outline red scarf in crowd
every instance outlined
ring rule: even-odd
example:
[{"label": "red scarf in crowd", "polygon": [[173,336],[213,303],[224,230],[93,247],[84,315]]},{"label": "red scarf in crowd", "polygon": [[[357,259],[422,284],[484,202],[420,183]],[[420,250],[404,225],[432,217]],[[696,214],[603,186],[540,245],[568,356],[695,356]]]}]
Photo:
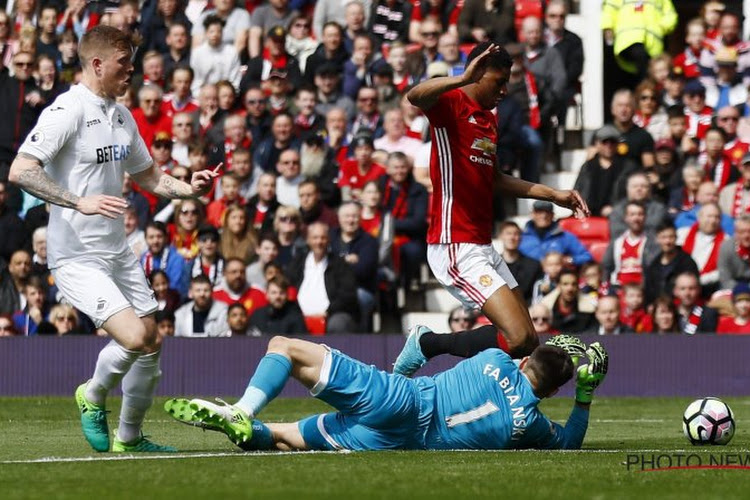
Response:
[{"label": "red scarf in crowd", "polygon": [[687,321],[687,322],[684,328],[684,333],[691,335],[695,334],[698,328],[703,312],[703,307],[697,305],[693,307]]},{"label": "red scarf in crowd", "polygon": [[524,76],[529,100],[529,125],[536,130],[541,126],[541,117],[539,105],[538,92],[536,81],[534,76],[530,71],[526,71]]},{"label": "red scarf in crowd", "polygon": [[746,189],[743,184],[738,182],[735,189],[735,193],[731,217],[735,218],[744,212],[750,212],[750,205],[745,206],[743,207],[743,196]]},{"label": "red scarf in crowd", "polygon": [[[711,272],[717,269],[719,250],[725,235],[723,231],[719,230],[715,236],[712,250],[703,268],[699,270],[701,275]],[[691,255],[693,252],[698,231],[698,223],[696,223],[690,228],[685,241],[682,247],[684,251]]]},{"label": "red scarf in crowd", "polygon": [[740,258],[742,260],[746,263],[750,264],[750,247],[743,247],[736,243],[735,245],[735,249],[737,254]]},{"label": "red scarf in crowd", "polygon": [[[408,180],[399,186],[395,186],[398,188],[398,193],[390,211],[394,219],[403,219],[407,214],[407,192],[409,187]],[[394,189],[392,185],[393,183],[389,180],[386,184],[384,190],[382,205],[386,209],[390,204]]]},{"label": "red scarf in crowd", "polygon": [[251,147],[251,139],[245,137],[239,146],[236,145],[229,139],[225,139],[224,144],[224,150],[225,156],[224,165],[223,169],[225,172],[231,170],[232,166],[232,160],[233,152],[239,147],[241,147],[249,151]]}]

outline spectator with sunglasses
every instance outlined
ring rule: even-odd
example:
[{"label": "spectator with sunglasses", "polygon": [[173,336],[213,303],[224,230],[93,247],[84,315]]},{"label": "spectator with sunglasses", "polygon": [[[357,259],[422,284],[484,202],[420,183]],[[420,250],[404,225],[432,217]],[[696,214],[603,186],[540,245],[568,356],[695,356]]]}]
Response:
[{"label": "spectator with sunglasses", "polygon": [[534,325],[535,330],[537,334],[558,334],[557,330],[552,329],[551,320],[552,322],[552,314],[548,307],[540,302],[529,307],[529,314]]}]

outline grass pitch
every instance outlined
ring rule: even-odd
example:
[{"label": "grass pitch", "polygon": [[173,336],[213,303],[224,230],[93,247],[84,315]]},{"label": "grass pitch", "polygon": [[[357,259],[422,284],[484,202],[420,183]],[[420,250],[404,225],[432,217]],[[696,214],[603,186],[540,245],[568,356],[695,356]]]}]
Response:
[{"label": "grass pitch", "polygon": [[[241,453],[221,434],[203,431],[174,422],[162,409],[163,399],[157,400],[144,428],[157,442],[176,446],[181,452],[173,456],[98,454],[91,450],[82,437],[72,395],[68,398],[0,398],[0,498],[150,499],[155,498],[427,498],[525,498],[748,498],[750,468],[638,472],[641,466],[626,467],[629,453],[651,459],[659,456],[697,453],[706,465],[711,455],[741,462],[750,458],[750,398],[725,398],[737,417],[737,434],[727,447],[695,448],[682,436],[681,415],[690,400],[686,398],[653,399],[595,398],[589,428],[582,452],[377,452],[355,453]],[[290,421],[328,409],[318,400],[276,400],[261,415],[268,421]],[[565,421],[573,402],[555,398],[542,404],[544,412],[554,420]],[[119,401],[112,397],[108,407],[118,409]],[[110,428],[116,426],[116,413],[110,415]]]}]

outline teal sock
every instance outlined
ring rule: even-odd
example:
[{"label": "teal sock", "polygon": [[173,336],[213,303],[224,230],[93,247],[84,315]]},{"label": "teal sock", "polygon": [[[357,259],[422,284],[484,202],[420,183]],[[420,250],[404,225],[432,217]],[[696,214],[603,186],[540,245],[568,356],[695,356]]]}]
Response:
[{"label": "teal sock", "polygon": [[275,448],[270,428],[258,420],[252,420],[252,438],[247,442],[241,445],[242,449],[247,451],[266,450],[271,450]]},{"label": "teal sock", "polygon": [[256,415],[272,400],[279,395],[291,373],[292,365],[290,360],[281,354],[269,353],[262,358],[243,396],[235,405],[252,417]]}]

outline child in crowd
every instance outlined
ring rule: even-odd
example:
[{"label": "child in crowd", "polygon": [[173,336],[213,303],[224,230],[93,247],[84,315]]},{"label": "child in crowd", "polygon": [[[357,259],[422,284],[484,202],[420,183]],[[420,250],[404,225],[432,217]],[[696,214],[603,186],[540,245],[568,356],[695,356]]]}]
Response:
[{"label": "child in crowd", "polygon": [[535,282],[533,287],[532,304],[540,302],[543,297],[554,291],[557,285],[558,278],[563,268],[564,260],[562,253],[555,251],[550,251],[542,258],[542,269],[545,275]]},{"label": "child in crowd", "polygon": [[630,283],[623,286],[621,301],[620,316],[620,322],[629,327],[637,333],[642,333],[645,329],[645,325],[647,314],[644,304],[644,292],[641,284]]}]

